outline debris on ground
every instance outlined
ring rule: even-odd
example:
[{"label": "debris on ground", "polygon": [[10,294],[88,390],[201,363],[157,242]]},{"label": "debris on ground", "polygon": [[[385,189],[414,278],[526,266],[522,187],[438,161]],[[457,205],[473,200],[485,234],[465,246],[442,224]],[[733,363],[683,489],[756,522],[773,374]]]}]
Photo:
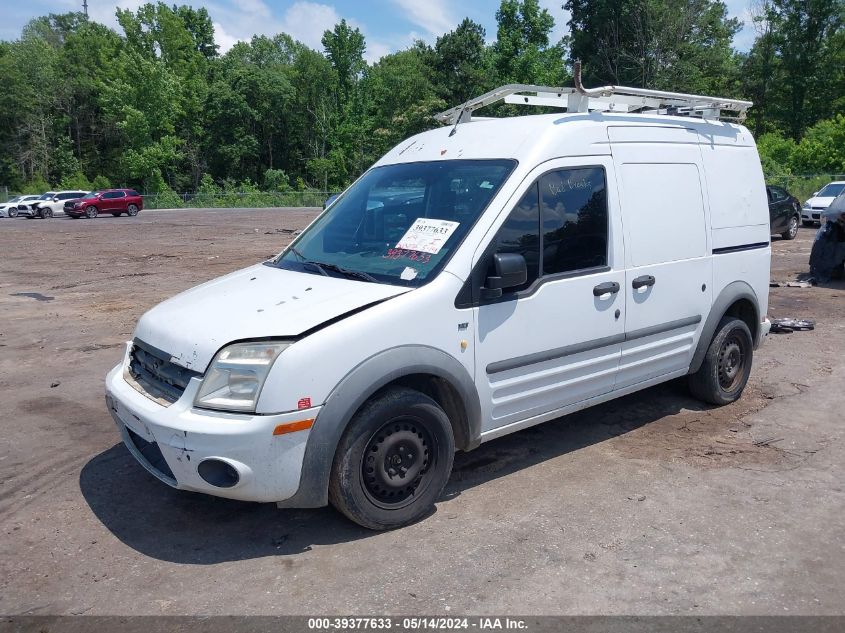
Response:
[{"label": "debris on ground", "polygon": [[769,287],[782,287],[805,288],[809,288],[814,285],[809,281],[791,281],[787,282],[779,281],[770,281]]},{"label": "debris on ground", "polygon": [[783,318],[771,319],[771,327],[770,332],[775,333],[790,333],[797,330],[813,330],[815,325],[814,321],[807,319]]}]

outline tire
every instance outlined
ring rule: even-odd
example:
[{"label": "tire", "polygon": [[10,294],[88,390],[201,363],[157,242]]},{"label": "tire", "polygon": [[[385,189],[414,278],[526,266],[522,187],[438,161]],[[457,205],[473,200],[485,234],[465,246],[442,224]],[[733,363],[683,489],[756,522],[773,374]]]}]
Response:
[{"label": "tire", "polygon": [[85,210],[85,214],[86,218],[91,219],[95,219],[98,215],[98,211],[96,207],[92,205],[89,205]]},{"label": "tire", "polygon": [[137,215],[139,211],[137,205],[133,204],[129,204],[127,208],[127,214],[129,217],[133,217]]},{"label": "tire", "polygon": [[802,220],[802,225],[805,227],[810,227],[814,226],[815,222],[811,221]]},{"label": "tire", "polygon": [[9,209],[7,213],[9,218],[14,218],[18,216],[18,210],[16,209]]},{"label": "tire", "polygon": [[48,219],[53,217],[53,213],[51,208],[47,207],[40,210],[40,217],[43,219]]},{"label": "tire", "polygon": [[332,505],[352,521],[372,530],[394,529],[414,522],[429,514],[444,488],[451,473],[455,450],[453,432],[447,415],[433,399],[415,390],[397,387],[388,389],[363,405],[353,418],[338,445],[333,462],[329,486],[329,499]]},{"label": "tire", "polygon": [[787,229],[780,236],[785,240],[794,240],[798,233],[799,223],[799,216],[792,216],[789,221]]},{"label": "tire", "polygon": [[734,402],[741,396],[750,375],[753,357],[753,343],[751,333],[747,325],[737,318],[726,316],[720,322],[709,346],[699,370],[689,376],[689,385],[692,395],[698,399],[714,405],[725,405]]}]

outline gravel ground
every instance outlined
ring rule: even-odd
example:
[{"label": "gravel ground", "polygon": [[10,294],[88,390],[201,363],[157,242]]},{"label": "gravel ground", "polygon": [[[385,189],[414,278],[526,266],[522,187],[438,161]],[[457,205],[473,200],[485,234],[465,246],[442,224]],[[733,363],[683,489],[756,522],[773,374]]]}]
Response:
[{"label": "gravel ground", "polygon": [[[377,535],[354,526],[330,509],[286,510],[171,490],[146,473],[123,448],[103,401],[103,376],[118,360],[140,314],[178,291],[276,254],[316,214],[314,209],[144,211],[136,218],[0,220],[0,425],[0,614],[484,614],[845,614],[845,447],[843,431],[845,364],[845,286],[771,289],[770,315],[815,318],[816,331],[772,336],[756,355],[751,384],[740,402],[717,410],[692,401],[680,383],[665,384],[486,444],[471,453],[457,455],[452,479],[434,514],[417,525]],[[793,281],[806,272],[813,231],[804,228],[793,243],[773,238],[773,280]]]}]

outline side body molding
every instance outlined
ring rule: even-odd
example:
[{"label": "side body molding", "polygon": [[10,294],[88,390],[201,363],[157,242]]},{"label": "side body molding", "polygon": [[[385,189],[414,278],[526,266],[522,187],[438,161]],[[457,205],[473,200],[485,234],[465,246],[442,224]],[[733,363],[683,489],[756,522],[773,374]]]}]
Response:
[{"label": "side body molding", "polygon": [[744,299],[749,301],[753,307],[755,328],[751,331],[754,338],[754,348],[756,349],[760,342],[760,309],[756,294],[751,286],[743,281],[734,281],[726,286],[718,295],[712,305],[708,316],[702,329],[701,335],[689,369],[690,374],[695,373],[701,365],[719,322],[732,304],[739,300]]},{"label": "side body molding", "polygon": [[[448,381],[461,398],[465,419],[453,421],[460,427],[456,433],[456,442],[461,449],[469,450],[480,445],[481,429],[481,407],[474,381],[463,365],[446,353],[435,348],[419,345],[408,345],[389,349],[372,356],[351,370],[329,395],[312,428],[306,445],[299,488],[294,496],[277,503],[279,507],[313,508],[328,505],[328,484],[336,448],[342,435],[354,414],[369,397],[384,386],[402,377],[417,374],[429,374]],[[466,438],[463,444],[457,439],[460,434]]]}]

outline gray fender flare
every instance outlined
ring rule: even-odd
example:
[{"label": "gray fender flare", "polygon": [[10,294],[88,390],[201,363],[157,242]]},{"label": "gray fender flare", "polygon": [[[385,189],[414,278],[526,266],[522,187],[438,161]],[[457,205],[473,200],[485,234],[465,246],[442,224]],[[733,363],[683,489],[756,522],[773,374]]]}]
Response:
[{"label": "gray fender flare", "polygon": [[701,335],[690,365],[689,374],[695,373],[700,367],[720,321],[732,304],[738,300],[745,299],[751,303],[754,309],[754,316],[756,327],[752,333],[754,337],[754,349],[758,346],[761,329],[759,325],[760,321],[760,310],[757,295],[749,284],[743,281],[734,281],[726,286],[718,295],[712,305],[708,316],[702,329]]},{"label": "gray fender flare", "polygon": [[467,426],[463,430],[469,440],[465,449],[475,448],[480,442],[481,420],[481,407],[474,381],[463,365],[443,351],[427,346],[411,345],[388,349],[365,360],[349,372],[331,392],[312,427],[306,444],[298,490],[292,497],[277,503],[278,507],[312,508],[325,506],[328,502],[328,487],[332,464],[337,446],[353,415],[376,391],[399,378],[415,374],[430,374],[448,381],[461,398],[467,419],[456,422]]}]

